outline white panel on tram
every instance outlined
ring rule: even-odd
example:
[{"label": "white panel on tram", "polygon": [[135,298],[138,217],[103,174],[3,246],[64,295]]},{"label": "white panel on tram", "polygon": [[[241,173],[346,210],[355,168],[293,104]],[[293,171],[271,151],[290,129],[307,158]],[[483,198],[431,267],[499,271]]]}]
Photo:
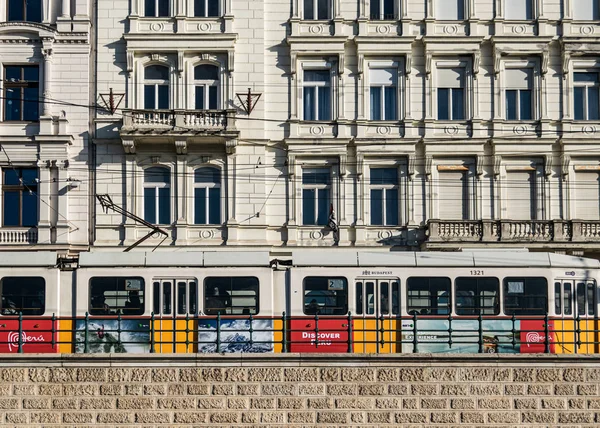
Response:
[{"label": "white panel on tram", "polygon": [[501,267],[516,266],[539,267],[550,267],[550,261],[547,253],[527,253],[519,252],[513,253],[505,251],[499,251],[497,252],[486,252],[482,253],[476,252],[472,252],[476,267]]},{"label": "white panel on tram", "polygon": [[172,266],[176,267],[187,266],[204,266],[204,259],[203,252],[173,252],[167,253],[159,252],[161,253],[154,252],[152,253],[146,253],[146,266]]},{"label": "white panel on tram", "polygon": [[473,267],[474,265],[473,254],[469,253],[455,252],[456,253],[436,252],[424,252],[422,253],[416,253],[416,258],[417,266],[442,266],[446,267],[451,266],[460,266]]},{"label": "white panel on tram", "polygon": [[596,269],[600,268],[600,261],[595,259],[585,258],[565,255],[555,254],[550,253],[549,256],[550,262],[552,267],[577,268],[583,269],[587,268],[591,268]]},{"label": "white panel on tram", "polygon": [[21,266],[45,266],[43,267],[55,266],[57,262],[57,252],[17,252],[13,253],[3,252],[0,255],[0,266],[18,267]]},{"label": "white panel on tram", "polygon": [[105,267],[128,266],[145,266],[146,252],[93,252],[91,253],[80,253],[79,266],[84,267]]},{"label": "white panel on tram", "polygon": [[325,252],[320,250],[314,251],[307,250],[309,251],[294,251],[292,254],[292,259],[294,266],[308,266],[312,267],[321,266],[333,266],[337,267],[352,266],[358,266],[358,256],[356,252],[345,252],[329,251]]},{"label": "white panel on tram", "polygon": [[405,266],[412,267],[416,266],[415,252],[391,252],[387,253],[367,252],[358,253],[359,266],[377,267],[378,266]]},{"label": "white panel on tram", "polygon": [[269,266],[270,257],[268,252],[234,252],[229,251],[225,252],[204,252],[204,266],[207,267],[238,266]]}]

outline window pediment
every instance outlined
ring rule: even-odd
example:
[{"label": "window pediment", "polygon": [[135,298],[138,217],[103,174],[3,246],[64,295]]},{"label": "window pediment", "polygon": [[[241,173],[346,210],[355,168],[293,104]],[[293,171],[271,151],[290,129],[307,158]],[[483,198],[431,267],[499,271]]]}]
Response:
[{"label": "window pediment", "polygon": [[0,25],[0,40],[15,40],[24,39],[31,40],[32,38],[43,39],[56,39],[57,31],[51,27],[43,24],[30,22],[2,22]]}]

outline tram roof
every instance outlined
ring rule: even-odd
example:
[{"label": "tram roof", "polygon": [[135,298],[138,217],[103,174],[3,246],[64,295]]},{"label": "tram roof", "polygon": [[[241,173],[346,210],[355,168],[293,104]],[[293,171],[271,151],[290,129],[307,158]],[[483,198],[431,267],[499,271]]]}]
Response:
[{"label": "tram roof", "polygon": [[81,253],[79,260],[79,267],[86,267],[206,267],[228,267],[261,266],[268,267],[270,261],[269,252],[219,251],[211,252],[109,252]]},{"label": "tram roof", "polygon": [[356,267],[382,267],[386,266],[421,267],[534,267],[561,268],[565,267],[574,268],[600,268],[600,260],[548,253],[534,253],[518,251],[488,251],[478,252],[474,251],[456,252],[344,252],[337,253],[333,252],[302,252],[293,252],[293,266]]},{"label": "tram roof", "polygon": [[0,266],[5,267],[54,267],[57,263],[57,252],[35,252],[29,251],[27,252],[0,252]]}]

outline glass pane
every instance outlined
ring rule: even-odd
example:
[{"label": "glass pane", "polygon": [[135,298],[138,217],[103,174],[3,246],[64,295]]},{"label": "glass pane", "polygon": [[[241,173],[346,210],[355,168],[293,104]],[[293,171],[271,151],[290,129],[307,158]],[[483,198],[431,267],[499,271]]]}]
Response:
[{"label": "glass pane", "polygon": [[379,284],[380,290],[379,288],[380,298],[380,309],[379,307],[380,314],[389,314],[389,304],[390,306],[389,297],[389,283],[387,282],[380,282]]},{"label": "glass pane", "polygon": [[570,283],[564,283],[563,286],[564,286],[563,297],[563,302],[564,314],[567,315],[572,315],[572,284]]},{"label": "glass pane", "polygon": [[555,314],[559,316],[562,312],[561,307],[561,283],[556,281],[555,286],[554,296],[555,306]]},{"label": "glass pane", "polygon": [[163,285],[163,309],[162,313],[166,315],[171,314],[172,310],[172,300],[171,283],[169,282],[164,282]]},{"label": "glass pane", "polygon": [[158,109],[168,109],[169,107],[169,89],[168,85],[158,85]]},{"label": "glass pane", "polygon": [[192,314],[196,314],[197,312],[197,286],[196,282],[191,282],[189,285],[189,313]]},{"label": "glass pane", "polygon": [[38,196],[34,193],[30,193],[29,191],[25,190],[22,195],[22,201],[23,205],[22,210],[22,225],[28,227],[32,227],[37,225],[38,221],[38,205],[37,207]]},{"label": "glass pane", "polygon": [[363,313],[363,309],[362,305],[363,301],[362,290],[362,283],[358,281],[355,285],[355,312],[357,315],[361,315]]},{"label": "glass pane", "polygon": [[170,188],[159,188],[158,191],[159,215],[159,224],[171,224],[170,213]]},{"label": "glass pane", "polygon": [[161,183],[170,184],[170,170],[166,168],[160,167],[153,167],[145,169],[144,174],[144,183]]},{"label": "glass pane", "polygon": [[438,88],[438,120],[450,120],[449,103],[449,93],[450,95],[449,89],[443,88]]},{"label": "glass pane", "polygon": [[194,67],[194,80],[204,80],[215,81],[219,80],[219,71],[218,67],[213,65],[207,64],[202,64]]},{"label": "glass pane", "polygon": [[171,0],[158,0],[159,6],[159,16],[164,17],[170,16],[169,15],[169,1]]},{"label": "glass pane", "polygon": [[4,191],[3,204],[3,226],[20,226],[20,192],[16,191]]},{"label": "glass pane", "polygon": [[585,87],[574,87],[574,120],[586,120],[585,113]]},{"label": "glass pane", "polygon": [[153,85],[144,85],[144,109],[155,109],[156,107],[155,92],[155,86]]},{"label": "glass pane", "polygon": [[585,315],[586,313],[586,284],[582,283],[577,283],[576,291],[577,295],[577,302],[578,314],[581,315]]},{"label": "glass pane", "polygon": [[546,279],[541,277],[512,277],[504,279],[504,309],[506,315],[543,315],[547,313],[547,308],[548,288]]},{"label": "glass pane", "polygon": [[304,280],[304,313],[308,315],[347,315],[348,311],[348,286],[346,278],[340,277],[306,277]]},{"label": "glass pane", "polygon": [[144,79],[149,80],[156,80],[169,81],[169,71],[168,67],[159,65],[151,65],[144,68]]},{"label": "glass pane", "polygon": [[177,282],[177,313],[184,316],[187,312],[187,303],[186,282]]},{"label": "glass pane", "polygon": [[386,192],[386,226],[394,226],[398,225],[398,189],[388,189],[384,192]]},{"label": "glass pane", "polygon": [[595,284],[591,283],[587,283],[587,299],[588,307],[587,311],[588,315],[594,315],[596,311],[595,310]]},{"label": "glass pane", "polygon": [[28,82],[33,82],[29,84],[31,84],[35,85],[35,82],[39,82],[39,70],[37,66],[31,67],[33,66],[24,66],[23,69],[23,80],[27,81]]},{"label": "glass pane", "polygon": [[380,17],[381,11],[380,0],[371,0],[370,3],[370,19],[373,20],[377,20],[381,19],[381,15]]},{"label": "glass pane", "polygon": [[400,298],[400,283],[396,281],[392,282],[392,313],[397,316],[400,312],[399,313],[400,304],[399,306]]},{"label": "glass pane", "polygon": [[307,20],[311,20],[315,19],[314,9],[314,5],[313,0],[304,0],[304,19]]},{"label": "glass pane", "polygon": [[304,120],[316,120],[316,107],[315,98],[316,88],[312,87],[305,87],[303,90],[304,95],[303,99],[304,107]]},{"label": "glass pane", "polygon": [[383,216],[382,207],[383,189],[372,189],[370,197],[371,197],[370,205],[371,213],[371,225],[383,225]]},{"label": "glass pane", "polygon": [[12,66],[6,66],[5,69],[5,78],[4,76],[5,81],[10,82],[18,82],[22,80],[22,69],[26,67]]},{"label": "glass pane", "polygon": [[29,188],[33,190],[34,190],[33,187],[37,187],[37,169],[21,169],[21,173],[23,182]]},{"label": "glass pane", "polygon": [[155,0],[145,0],[145,3],[144,16],[148,17],[152,17],[156,16],[156,13]]},{"label": "glass pane", "polygon": [[209,89],[209,104],[208,108],[211,109],[217,109],[218,107],[218,87],[216,86],[211,86],[207,89]]},{"label": "glass pane", "polygon": [[0,314],[5,315],[16,315],[20,313],[24,315],[43,315],[45,310],[45,280],[40,277],[4,277],[1,282],[0,287],[2,294],[0,299],[1,305],[0,310]]},{"label": "glass pane", "polygon": [[497,315],[499,312],[499,282],[497,278],[490,277],[488,278],[479,278],[461,277],[456,279],[456,313],[459,315]]},{"label": "glass pane", "polygon": [[506,114],[507,120],[518,120],[517,105],[517,96],[518,90],[506,90]]},{"label": "glass pane", "polygon": [[220,169],[215,168],[202,167],[204,168],[199,168],[195,170],[194,179],[195,177],[195,183],[207,183],[216,184],[220,185],[221,178]]},{"label": "glass pane", "polygon": [[156,224],[156,194],[155,196],[156,188],[144,188],[144,219],[151,223]]},{"label": "glass pane", "polygon": [[330,170],[327,168],[305,168],[303,171],[302,180],[302,184],[317,184],[328,185],[330,182]]},{"label": "glass pane", "polygon": [[21,92],[20,88],[6,88],[5,95],[5,120],[10,121],[21,121]]},{"label": "glass pane", "polygon": [[316,225],[315,211],[315,207],[316,189],[303,189],[302,212],[303,210],[303,225]]},{"label": "glass pane", "polygon": [[317,225],[325,225],[328,223],[330,206],[329,203],[329,189],[318,189],[318,212]]},{"label": "glass pane", "polygon": [[370,102],[371,120],[382,120],[381,107],[381,103],[382,87],[370,87]]},{"label": "glass pane", "polygon": [[194,0],[194,16],[197,17],[205,17],[206,15],[205,0]]},{"label": "glass pane", "polygon": [[320,82],[329,84],[330,80],[330,74],[329,70],[304,70],[304,82]]},{"label": "glass pane", "polygon": [[398,172],[397,168],[370,168],[370,185],[398,185]]},{"label": "glass pane", "polygon": [[318,19],[320,20],[324,20],[329,19],[329,12],[328,14],[329,9],[328,5],[329,1],[327,0],[317,0],[318,6]]},{"label": "glass pane", "polygon": [[598,73],[582,72],[575,72],[573,73],[574,77],[574,82],[585,82],[598,83]]},{"label": "glass pane", "polygon": [[331,120],[330,96],[330,92],[331,92],[329,87],[319,87],[318,90],[319,104],[318,108],[319,114],[318,120]]},{"label": "glass pane", "polygon": [[211,17],[216,17],[220,15],[219,12],[219,0],[208,0],[208,16]]},{"label": "glass pane", "polygon": [[599,90],[598,86],[588,88],[588,120],[600,120],[599,109]]},{"label": "glass pane", "polygon": [[460,88],[454,88],[450,91],[452,91],[452,120],[463,120],[465,116],[464,113],[464,89]]},{"label": "glass pane", "polygon": [[24,88],[23,92],[24,94],[23,117],[23,121],[35,121],[39,120],[39,91],[37,87],[33,88]]},{"label": "glass pane", "polygon": [[573,0],[571,3],[572,7],[573,19],[576,20],[595,20],[599,19],[598,0]]},{"label": "glass pane", "polygon": [[22,170],[20,169],[12,169],[6,168],[4,171],[4,184],[7,185],[20,185],[21,183],[20,178],[21,180]]},{"label": "glass pane", "polygon": [[214,315],[218,313],[223,314],[256,315],[259,310],[259,282],[257,278],[253,277],[210,277],[205,280],[204,292],[205,294],[205,312],[210,315]]},{"label": "glass pane", "polygon": [[38,22],[38,23],[42,22],[42,9],[41,0],[26,0],[26,6],[27,8],[26,13],[26,17],[27,21],[32,22]]},{"label": "glass pane", "polygon": [[196,188],[194,198],[195,220],[195,224],[207,224],[206,211],[206,194],[207,188]]},{"label": "glass pane", "polygon": [[520,90],[520,119],[523,120],[532,120],[532,94],[530,90]]},{"label": "glass pane", "polygon": [[209,224],[221,224],[221,188],[209,188]]},{"label": "glass pane", "polygon": [[375,310],[375,302],[374,287],[374,283],[372,282],[367,282],[366,285],[366,314],[370,315],[374,314]]},{"label": "glass pane", "polygon": [[457,2],[457,13],[456,15],[458,20],[461,20],[465,19],[465,13],[464,8],[465,4],[464,0],[451,0],[451,2]]},{"label": "glass pane", "polygon": [[153,311],[155,315],[161,314],[160,313],[160,283],[158,282],[154,282],[153,285]]},{"label": "glass pane", "polygon": [[395,19],[394,0],[383,0],[384,15],[384,19],[388,20]]},{"label": "glass pane", "polygon": [[199,110],[201,110],[205,109],[205,105],[204,100],[205,99],[204,92],[205,87],[203,86],[197,86],[195,89],[195,108]]},{"label": "glass pane", "polygon": [[116,315],[120,314],[129,315],[142,315],[145,309],[144,304],[144,282],[143,278],[137,277],[95,277],[90,279],[90,315]]},{"label": "glass pane", "polygon": [[385,87],[384,92],[385,90],[385,120],[397,120],[397,104],[396,87]]},{"label": "glass pane", "polygon": [[22,2],[12,0],[9,4],[8,11],[8,21],[25,21],[25,13],[24,15],[25,10],[23,6]]}]

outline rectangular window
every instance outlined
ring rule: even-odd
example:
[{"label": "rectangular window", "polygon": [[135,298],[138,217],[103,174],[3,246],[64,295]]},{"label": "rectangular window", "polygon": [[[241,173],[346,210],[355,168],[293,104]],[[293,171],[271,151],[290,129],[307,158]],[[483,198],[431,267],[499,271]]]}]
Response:
[{"label": "rectangular window", "polygon": [[533,0],[505,0],[504,5],[504,14],[506,20],[533,20]]},{"label": "rectangular window", "polygon": [[219,0],[194,0],[194,17],[215,17],[219,16]]},{"label": "rectangular window", "polygon": [[304,114],[304,120],[313,120],[326,121],[331,120],[331,78],[329,70],[304,70],[303,92]]},{"label": "rectangular window", "polygon": [[586,220],[596,220],[600,219],[600,174],[596,171],[592,171],[584,170],[575,172],[575,179],[572,183],[572,192],[574,189],[575,212],[574,218]]},{"label": "rectangular window", "polygon": [[556,315],[560,315],[562,313],[561,300],[561,283],[559,282],[555,282],[554,286],[555,288],[554,293],[555,313]]},{"label": "rectangular window", "polygon": [[148,85],[144,85],[144,108],[152,110],[155,109],[169,109],[169,85],[151,84]]},{"label": "rectangular window", "polygon": [[90,279],[90,300],[89,311],[90,315],[143,315],[145,310],[144,307],[145,288],[144,279],[140,277],[94,277]]},{"label": "rectangular window", "polygon": [[596,20],[600,19],[599,6],[598,0],[571,0],[572,15],[574,20],[586,21],[591,20]]},{"label": "rectangular window", "polygon": [[546,278],[541,277],[508,277],[504,279],[504,313],[507,315],[543,315],[547,313],[548,286]]},{"label": "rectangular window", "polygon": [[42,0],[7,0],[8,8],[8,21],[24,21],[42,23]]},{"label": "rectangular window", "polygon": [[578,315],[585,316],[591,316],[595,315],[596,299],[595,293],[596,288],[595,283],[591,282],[577,282],[576,285],[577,309]]},{"label": "rectangular window", "polygon": [[600,120],[599,109],[600,97],[599,95],[600,81],[598,72],[574,72],[574,120]]},{"label": "rectangular window", "polygon": [[169,0],[145,0],[145,10],[144,17],[169,17]]},{"label": "rectangular window", "polygon": [[41,277],[4,277],[0,282],[0,294],[1,298],[0,307],[0,315],[17,315],[20,313],[23,315],[43,315],[45,311],[45,280]]},{"label": "rectangular window", "polygon": [[564,315],[572,315],[573,311],[573,300],[572,283],[564,283],[563,286],[563,303]]},{"label": "rectangular window", "polygon": [[259,311],[259,280],[255,277],[207,277],[204,282],[204,313],[208,315],[256,315]]},{"label": "rectangular window", "polygon": [[398,71],[394,68],[386,69],[370,69],[370,108],[371,112],[370,116],[371,120],[397,120],[397,77]]},{"label": "rectangular window", "polygon": [[447,69],[443,68],[438,70],[438,87],[437,91],[438,95],[438,120],[464,120],[465,116],[465,98],[464,94],[465,88],[464,80],[465,72],[464,68]]},{"label": "rectangular window", "polygon": [[8,227],[33,227],[37,225],[38,221],[38,190],[37,169],[19,168],[10,169],[6,168],[4,171],[4,178],[2,187],[3,191],[3,226]]},{"label": "rectangular window", "polygon": [[451,311],[451,302],[450,298],[451,292],[451,282],[449,278],[443,277],[409,277],[407,281],[407,310],[410,315],[416,314],[419,315],[448,315]]},{"label": "rectangular window", "polygon": [[470,219],[469,175],[469,171],[445,170],[447,171],[438,171],[438,184],[439,218],[446,220],[466,220]]},{"label": "rectangular window", "polygon": [[4,121],[39,121],[39,69],[37,65],[34,66],[4,66]]},{"label": "rectangular window", "polygon": [[370,0],[370,20],[392,20],[396,17],[395,13],[394,0]]},{"label": "rectangular window", "polygon": [[348,311],[348,283],[346,278],[342,277],[306,277],[303,282],[304,286],[304,313],[307,315],[347,315]]},{"label": "rectangular window", "polygon": [[533,114],[532,91],[533,73],[533,69],[507,69],[505,82],[506,86],[506,116],[507,120],[532,120]]},{"label": "rectangular window", "polygon": [[435,18],[438,20],[465,20],[465,0],[435,0]]},{"label": "rectangular window", "polygon": [[460,277],[455,280],[456,298],[456,313],[459,315],[497,315],[500,313],[499,292],[499,280],[494,277],[482,277],[478,278],[466,277]]},{"label": "rectangular window", "polygon": [[329,12],[330,7],[329,4],[329,0],[304,0],[304,20],[326,20],[330,19]]},{"label": "rectangular window", "polygon": [[370,205],[371,209],[371,225],[396,226],[399,224],[399,211],[398,194],[399,190],[398,181],[398,168],[370,168],[370,184],[371,190],[370,197],[371,201]]},{"label": "rectangular window", "polygon": [[518,220],[533,220],[537,219],[537,198],[536,171],[511,171],[507,173],[507,191],[509,203],[507,207],[507,214],[509,219]]},{"label": "rectangular window", "polygon": [[329,216],[331,183],[330,168],[304,168],[302,175],[302,199],[303,225],[327,225]]}]

